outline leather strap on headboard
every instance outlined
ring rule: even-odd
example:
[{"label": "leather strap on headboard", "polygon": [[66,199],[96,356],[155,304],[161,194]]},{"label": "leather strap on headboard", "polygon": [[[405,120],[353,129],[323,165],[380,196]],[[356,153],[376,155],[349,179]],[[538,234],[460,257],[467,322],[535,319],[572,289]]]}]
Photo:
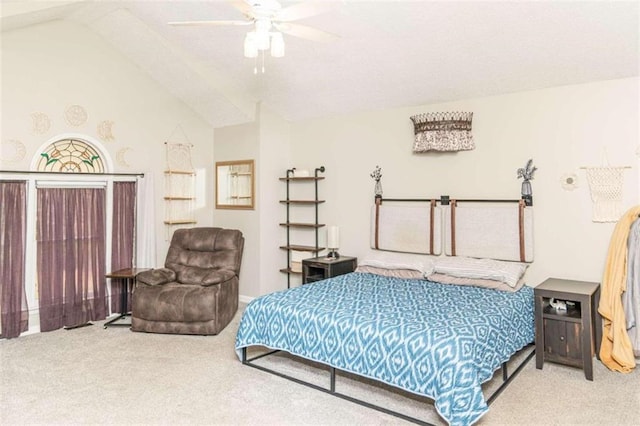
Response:
[{"label": "leather strap on headboard", "polygon": [[374,243],[375,249],[379,249],[379,211],[381,202],[381,198],[376,196],[375,201],[375,226]]},{"label": "leather strap on headboard", "polygon": [[525,203],[522,199],[519,202],[519,218],[518,216],[519,224],[519,239],[520,261],[524,263],[526,258],[525,255],[524,220],[524,215]]},{"label": "leather strap on headboard", "polygon": [[430,202],[430,224],[429,247],[429,251],[430,255],[434,255],[434,219],[436,203],[436,199],[432,199]]},{"label": "leather strap on headboard", "polygon": [[456,247],[455,243],[456,239],[456,235],[455,230],[456,232],[455,220],[456,200],[452,199],[450,202],[451,225],[451,256],[456,256]]}]

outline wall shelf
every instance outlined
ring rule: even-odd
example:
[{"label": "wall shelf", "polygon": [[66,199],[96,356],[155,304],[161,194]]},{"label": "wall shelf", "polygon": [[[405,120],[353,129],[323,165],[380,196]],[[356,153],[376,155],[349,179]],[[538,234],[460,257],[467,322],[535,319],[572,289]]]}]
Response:
[{"label": "wall shelf", "polygon": [[196,173],[193,169],[191,162],[191,144],[169,143],[165,143],[166,147],[166,169],[164,172],[164,188],[165,214],[164,223],[166,226],[166,239],[170,240],[177,227],[191,226],[197,223],[194,216],[196,199],[195,194]]},{"label": "wall shelf", "polygon": [[[280,246],[280,249],[287,251],[287,264],[285,268],[280,269],[280,272],[287,274],[287,288],[291,288],[291,275],[302,275],[302,271],[301,262],[294,262],[292,259],[292,252],[308,252],[315,256],[325,248],[319,246],[319,228],[323,227],[326,225],[319,223],[319,217],[318,206],[326,201],[318,199],[318,183],[325,178],[317,174],[324,173],[325,169],[322,165],[321,167],[315,169],[314,176],[297,177],[293,176],[295,168],[286,170],[286,176],[278,179],[286,183],[286,199],[278,201],[286,206],[286,221],[278,224],[286,229],[286,244]],[[290,196],[291,184],[296,182],[303,183],[314,183],[314,199],[292,199]],[[315,207],[314,222],[293,221],[289,220],[293,209],[299,207],[306,208],[309,206]],[[294,228],[303,233],[310,230],[315,231],[314,245],[292,243],[293,233]],[[300,270],[292,268],[293,263],[300,263]],[[300,237],[296,233],[295,237]]]}]

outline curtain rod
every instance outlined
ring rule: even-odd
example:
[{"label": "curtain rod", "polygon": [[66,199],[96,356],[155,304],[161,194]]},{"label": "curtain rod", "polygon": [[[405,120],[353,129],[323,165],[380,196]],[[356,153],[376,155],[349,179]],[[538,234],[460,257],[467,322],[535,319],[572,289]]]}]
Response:
[{"label": "curtain rod", "polygon": [[86,173],[62,172],[31,171],[9,170],[0,170],[0,174],[6,173],[7,174],[30,174],[53,175],[61,175],[84,176],[111,176],[144,177],[144,173]]}]

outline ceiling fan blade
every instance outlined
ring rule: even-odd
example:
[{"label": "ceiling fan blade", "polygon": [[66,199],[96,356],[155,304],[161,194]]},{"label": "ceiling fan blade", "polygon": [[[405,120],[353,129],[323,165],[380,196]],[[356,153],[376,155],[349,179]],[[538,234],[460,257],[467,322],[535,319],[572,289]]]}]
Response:
[{"label": "ceiling fan blade", "polygon": [[168,25],[177,26],[198,26],[207,25],[214,26],[218,25],[223,26],[225,25],[240,26],[250,25],[254,23],[251,21],[224,20],[223,20],[217,20],[213,21],[176,21],[168,22]]},{"label": "ceiling fan blade", "polygon": [[231,5],[238,10],[249,19],[254,19],[252,6],[247,1],[241,0],[237,0],[229,2]]},{"label": "ceiling fan blade", "polygon": [[335,41],[340,36],[304,25],[296,24],[287,22],[283,23],[278,22],[274,23],[274,27],[279,31],[286,34],[314,41],[325,42]]},{"label": "ceiling fan blade", "polygon": [[337,6],[336,2],[307,1],[307,2],[298,3],[284,8],[277,12],[275,20],[282,22],[289,22],[317,15],[329,12],[335,10]]}]

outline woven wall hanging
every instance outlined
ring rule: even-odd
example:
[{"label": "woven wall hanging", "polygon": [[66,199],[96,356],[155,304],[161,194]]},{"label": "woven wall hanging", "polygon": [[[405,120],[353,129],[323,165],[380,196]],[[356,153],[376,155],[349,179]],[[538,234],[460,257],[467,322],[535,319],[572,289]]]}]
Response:
[{"label": "woven wall hanging", "polygon": [[432,151],[454,151],[473,150],[475,145],[471,131],[473,113],[469,112],[435,112],[433,113],[426,113],[410,117],[414,125],[415,139],[413,149],[413,153],[420,153]]},{"label": "woven wall hanging", "polygon": [[612,167],[614,166],[603,166],[599,167],[583,167],[586,171],[593,206],[592,211],[592,222],[617,222],[620,218],[622,214],[622,203],[623,173],[626,166]]}]

